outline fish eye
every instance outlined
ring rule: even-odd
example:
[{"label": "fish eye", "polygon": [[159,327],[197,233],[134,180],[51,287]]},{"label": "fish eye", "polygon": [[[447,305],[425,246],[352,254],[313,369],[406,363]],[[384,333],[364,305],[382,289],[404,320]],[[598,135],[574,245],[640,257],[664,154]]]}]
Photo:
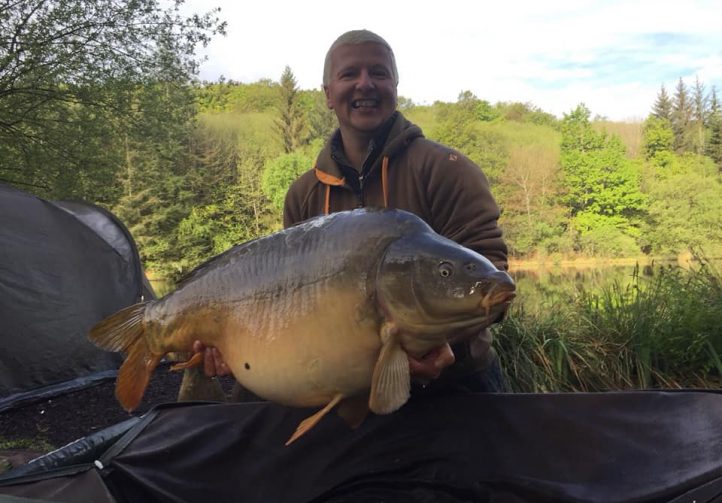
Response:
[{"label": "fish eye", "polygon": [[443,262],[439,265],[438,270],[441,277],[450,277],[453,272],[453,267],[450,263],[446,262]]}]

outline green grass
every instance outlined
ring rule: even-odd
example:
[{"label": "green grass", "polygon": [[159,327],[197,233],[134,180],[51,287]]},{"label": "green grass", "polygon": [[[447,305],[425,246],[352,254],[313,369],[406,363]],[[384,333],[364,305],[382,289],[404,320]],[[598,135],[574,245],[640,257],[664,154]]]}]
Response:
[{"label": "green grass", "polygon": [[698,266],[690,270],[667,266],[655,268],[652,278],[639,275],[638,270],[628,284],[615,282],[596,291],[577,290],[558,297],[546,307],[531,312],[522,305],[514,306],[507,320],[496,328],[497,346],[512,389],[522,392],[579,391],[663,388],[719,387],[722,368],[722,277],[709,261],[700,256]]},{"label": "green grass", "polygon": [[52,451],[56,448],[45,439],[41,438],[35,438],[29,439],[25,438],[17,439],[7,439],[0,436],[0,450],[28,449],[31,450],[46,452]]}]

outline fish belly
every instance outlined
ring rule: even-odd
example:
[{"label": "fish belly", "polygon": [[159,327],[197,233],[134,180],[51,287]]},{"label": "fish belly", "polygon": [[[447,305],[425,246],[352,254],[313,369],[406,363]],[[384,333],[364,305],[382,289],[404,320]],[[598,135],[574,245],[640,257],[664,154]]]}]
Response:
[{"label": "fish belly", "polygon": [[293,294],[267,302],[256,302],[252,308],[238,310],[230,321],[225,339],[218,345],[238,381],[259,396],[285,405],[303,407],[324,405],[337,395],[352,396],[362,393],[370,387],[374,366],[380,350],[379,323],[370,304],[355,291],[340,291],[329,287],[323,295],[311,287],[297,290]]}]

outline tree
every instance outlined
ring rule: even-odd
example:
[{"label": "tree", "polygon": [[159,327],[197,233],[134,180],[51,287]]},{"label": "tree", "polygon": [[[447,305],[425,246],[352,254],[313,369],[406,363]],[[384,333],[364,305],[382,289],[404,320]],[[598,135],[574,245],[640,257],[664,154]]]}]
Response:
[{"label": "tree", "polygon": [[635,235],[639,217],[644,213],[645,198],[640,189],[640,174],[638,168],[627,159],[624,145],[617,136],[608,136],[604,133],[595,131],[589,121],[590,111],[582,104],[562,119],[562,138],[560,158],[565,194],[563,199],[568,206],[576,228],[582,237],[590,233],[599,236],[601,240],[615,234],[602,229],[615,229],[629,236]]},{"label": "tree", "polygon": [[[87,169],[99,171],[99,182],[93,187],[102,192],[122,156],[122,148],[108,142],[108,138],[122,140],[128,125],[149,116],[139,109],[135,94],[140,87],[154,85],[156,82],[188,83],[200,64],[194,52],[198,44],[206,44],[215,33],[223,33],[225,25],[217,19],[215,11],[185,18],[177,13],[182,0],[164,10],[156,0],[118,2],[114,0],[17,0],[0,8],[0,179],[32,186],[49,196],[68,196],[57,173],[60,170],[67,177],[77,173],[73,182],[88,180]],[[113,148],[120,148],[121,156],[109,155]],[[92,150],[88,147],[94,144],[100,148]]]},{"label": "tree", "polygon": [[431,130],[430,138],[456,149],[461,152],[482,168],[485,174],[492,179],[496,179],[500,174],[507,163],[508,153],[506,142],[502,135],[488,127],[488,103],[477,98],[469,91],[461,92],[456,103],[435,103],[434,107],[436,112],[436,126]]},{"label": "tree", "polygon": [[542,254],[562,251],[566,220],[555,202],[558,187],[559,163],[559,152],[553,147],[537,144],[524,144],[510,148],[509,161],[495,192],[499,203],[504,209],[503,226],[510,248],[510,252],[515,255],[526,255],[534,252]]},{"label": "tree", "polygon": [[694,132],[692,126],[692,105],[687,88],[682,79],[680,78],[674,95],[672,115],[672,126],[675,136],[675,141],[674,146],[677,153],[689,152],[694,150]]},{"label": "tree", "polygon": [[276,122],[276,126],[282,140],[285,152],[289,153],[299,148],[305,142],[303,137],[305,126],[303,118],[303,111],[299,104],[299,92],[295,78],[289,66],[286,66],[280,80],[281,102],[279,106],[279,111],[280,117]]},{"label": "tree", "polygon": [[327,105],[325,96],[323,92],[318,90],[306,91],[309,96],[308,104],[306,108],[306,119],[309,129],[308,139],[310,143],[316,140],[320,140],[325,141],[337,127],[337,119],[333,110],[329,109]]},{"label": "tree", "polygon": [[679,167],[677,171],[660,173],[649,183],[650,204],[644,234],[652,250],[658,253],[679,253],[685,251],[690,247],[705,247],[712,243],[722,243],[722,180],[709,158],[692,154],[686,154],[678,160]]},{"label": "tree", "polygon": [[662,85],[652,110],[652,115],[660,119],[672,120],[672,111],[673,107],[672,102],[667,93],[664,85]]},{"label": "tree", "polygon": [[262,189],[265,196],[270,200],[272,204],[279,212],[282,210],[286,194],[290,186],[300,175],[309,170],[312,165],[314,160],[312,156],[299,151],[299,152],[286,153],[274,159],[269,160],[264,167],[262,177]]},{"label": "tree", "polygon": [[718,167],[719,172],[722,173],[722,111],[716,95],[716,89],[712,87],[710,98],[710,109],[708,121],[709,127],[709,140],[706,147],[706,153],[715,163]]},{"label": "tree", "polygon": [[704,92],[704,86],[697,77],[695,81],[692,98],[692,122],[690,126],[692,136],[691,141],[694,152],[701,155],[705,152],[706,134],[706,127],[708,124],[707,98]]},{"label": "tree", "polygon": [[665,153],[669,153],[673,151],[674,135],[670,121],[656,116],[651,113],[643,125],[643,148],[645,159],[649,160],[654,159]]}]

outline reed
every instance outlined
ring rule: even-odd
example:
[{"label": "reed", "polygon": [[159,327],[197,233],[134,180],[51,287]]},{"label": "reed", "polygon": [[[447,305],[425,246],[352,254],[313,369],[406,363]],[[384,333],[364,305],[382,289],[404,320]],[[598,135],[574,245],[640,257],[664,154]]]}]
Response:
[{"label": "reed", "polygon": [[594,391],[661,388],[719,388],[722,372],[722,274],[698,252],[695,266],[689,269],[667,266],[656,267],[652,278],[640,275],[637,269],[630,283],[613,282],[597,291],[589,291],[579,288],[554,299],[550,304],[532,312],[523,305],[514,306],[507,320],[496,328],[497,348],[511,388],[518,392]]}]

